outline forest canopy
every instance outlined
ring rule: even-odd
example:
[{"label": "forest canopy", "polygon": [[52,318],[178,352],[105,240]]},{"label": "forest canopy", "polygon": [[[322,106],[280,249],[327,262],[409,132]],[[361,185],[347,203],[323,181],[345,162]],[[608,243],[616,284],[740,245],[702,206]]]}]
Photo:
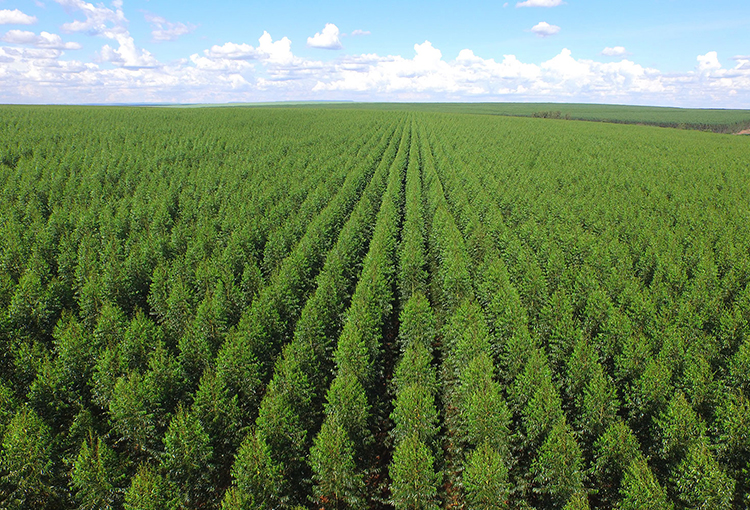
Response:
[{"label": "forest canopy", "polygon": [[318,508],[475,509],[570,508],[745,508],[750,498],[750,150],[746,138],[704,132],[538,118],[353,108],[242,108],[196,109],[75,107],[0,107],[0,507],[12,509]]}]

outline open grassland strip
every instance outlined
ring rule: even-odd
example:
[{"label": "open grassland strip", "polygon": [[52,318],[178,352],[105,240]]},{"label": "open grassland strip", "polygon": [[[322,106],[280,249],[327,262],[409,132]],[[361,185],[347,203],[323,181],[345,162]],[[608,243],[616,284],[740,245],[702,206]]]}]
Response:
[{"label": "open grassland strip", "polygon": [[229,334],[217,357],[217,374],[231,392],[239,395],[239,400],[244,416],[244,423],[248,424],[254,421],[263,391],[270,377],[274,361],[281,348],[293,334],[295,325],[306,297],[313,287],[315,278],[324,262],[326,253],[334,243],[340,231],[370,180],[390,143],[397,143],[400,128],[386,132],[363,159],[352,158],[350,171],[338,194],[315,219],[293,252],[286,258],[270,283],[253,302],[252,307],[246,311],[236,329]]},{"label": "open grassland strip", "polygon": [[314,480],[313,492],[316,503],[328,507],[363,508],[378,504],[383,469],[381,453],[383,446],[373,441],[385,432],[383,410],[384,363],[391,356],[386,345],[395,332],[391,330],[398,299],[395,290],[398,239],[402,219],[403,187],[410,143],[410,131],[407,126],[391,169],[387,189],[378,215],[372,240],[335,350],[336,374],[326,394],[325,417],[321,429],[315,438],[309,458]]},{"label": "open grassland strip", "polygon": [[255,429],[251,430],[238,455],[234,470],[236,487],[227,500],[238,497],[255,505],[265,504],[284,507],[307,503],[311,492],[311,473],[306,459],[313,439],[320,428],[323,417],[323,402],[326,390],[330,384],[334,367],[332,353],[343,324],[342,318],[348,306],[362,267],[362,261],[367,251],[386,187],[390,168],[399,146],[393,142],[385,152],[371,181],[340,234],[333,249],[328,253],[323,269],[317,278],[315,292],[307,301],[296,325],[293,340],[284,347],[262,401]]},{"label": "open grassland strip", "polygon": [[388,443],[392,448],[388,469],[390,478],[390,502],[397,510],[410,508],[437,509],[442,476],[440,472],[439,415],[436,405],[438,387],[433,348],[436,337],[436,321],[427,297],[427,260],[421,174],[417,120],[413,117],[412,139],[407,170],[404,221],[399,249],[398,290],[401,297],[398,344],[400,353],[389,386],[393,399],[392,423]]}]

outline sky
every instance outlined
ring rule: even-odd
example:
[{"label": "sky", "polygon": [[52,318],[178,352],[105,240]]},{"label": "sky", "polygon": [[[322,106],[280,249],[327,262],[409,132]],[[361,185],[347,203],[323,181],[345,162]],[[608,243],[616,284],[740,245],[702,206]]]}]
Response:
[{"label": "sky", "polygon": [[319,100],[388,101],[522,101],[569,102],[750,109],[750,0],[520,0],[511,2],[478,0],[349,1],[121,0],[89,3],[83,0],[0,0],[0,103],[61,104],[122,103],[215,103]]}]

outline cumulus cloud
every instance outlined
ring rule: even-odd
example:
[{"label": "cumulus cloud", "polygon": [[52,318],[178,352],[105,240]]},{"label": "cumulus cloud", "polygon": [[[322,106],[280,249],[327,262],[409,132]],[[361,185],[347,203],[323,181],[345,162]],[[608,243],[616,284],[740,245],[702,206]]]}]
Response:
[{"label": "cumulus cloud", "polygon": [[308,37],[307,42],[308,47],[333,50],[338,50],[343,48],[339,38],[340,33],[338,28],[335,24],[327,23],[321,32],[317,33],[313,37]]},{"label": "cumulus cloud", "polygon": [[67,11],[71,13],[78,12],[84,14],[85,20],[76,20],[62,25],[63,31],[68,33],[81,32],[94,36],[101,36],[114,39],[113,34],[117,32],[127,32],[125,27],[127,20],[122,9],[122,0],[115,0],[112,4],[114,9],[107,8],[102,3],[97,6],[82,0],[54,0],[59,4]]},{"label": "cumulus cloud", "polygon": [[316,83],[314,91],[366,91],[371,90],[377,93],[409,90],[418,91],[429,90],[447,90],[452,86],[439,77],[449,74],[448,64],[442,60],[442,53],[426,40],[423,44],[414,44],[415,55],[411,60],[398,56],[381,57],[376,55],[368,55],[344,59],[333,68],[334,79],[327,82],[320,80]]},{"label": "cumulus cloud", "polygon": [[371,32],[367,30],[355,29],[349,34],[352,36],[360,36],[371,35]]},{"label": "cumulus cloud", "polygon": [[566,3],[561,0],[527,0],[522,2],[518,2],[515,7],[553,7],[560,6]]},{"label": "cumulus cloud", "polygon": [[415,44],[415,56],[409,60],[399,56],[382,57],[371,55],[342,59],[328,74],[328,80],[318,79],[313,91],[321,93],[335,93],[332,97],[360,97],[405,100],[457,100],[469,98],[503,100],[558,100],[611,102],[615,100],[631,102],[634,97],[662,97],[675,91],[675,86],[657,70],[646,68],[628,60],[612,63],[607,63],[575,58],[570,50],[565,49],[550,59],[539,64],[521,62],[515,55],[504,55],[501,61],[482,58],[469,49],[461,50],[455,60],[445,60],[441,52],[430,43]]},{"label": "cumulus cloud", "polygon": [[551,59],[541,64],[541,68],[547,71],[549,75],[555,78],[558,83],[572,80],[581,84],[590,77],[590,67],[588,63],[583,61],[577,60],[572,57],[572,52],[565,47],[560,53]]},{"label": "cumulus cloud", "polygon": [[556,34],[560,32],[561,28],[559,26],[553,25],[543,21],[531,28],[531,31],[539,37],[548,37]]},{"label": "cumulus cloud", "polygon": [[[623,47],[605,48],[602,52],[605,62],[578,58],[566,47],[542,61],[525,62],[510,53],[496,59],[476,54],[472,49],[463,49],[456,56],[446,55],[429,41],[414,45],[411,55],[341,55],[327,63],[300,57],[292,53],[292,41],[286,37],[275,40],[265,31],[255,44],[242,40],[215,45],[172,62],[163,63],[137,44],[129,31],[121,0],[90,3],[85,0],[55,0],[68,12],[70,21],[61,27],[64,33],[81,33],[105,39],[95,62],[66,61],[66,51],[80,46],[55,34],[11,30],[0,37],[5,46],[0,46],[0,88],[4,101],[21,103],[209,102],[333,99],[420,101],[553,101],[622,103],[750,108],[750,56],[736,55],[734,68],[722,68],[716,51],[697,56],[695,70],[666,74],[631,61]],[[170,22],[152,13],[143,13],[151,25],[153,41],[168,40],[183,34],[191,25]],[[318,47],[333,47],[344,36],[330,23],[314,38]],[[544,37],[558,32],[560,27],[540,22],[533,32]],[[518,7],[540,7],[563,2],[528,0]],[[362,30],[355,30],[349,36],[369,34]]]},{"label": "cumulus cloud", "polygon": [[119,44],[117,48],[107,45],[103,46],[100,52],[101,59],[114,65],[130,69],[149,68],[159,67],[160,63],[148,50],[137,48],[132,37],[128,36],[122,36],[115,38]]},{"label": "cumulus cloud", "polygon": [[719,69],[722,67],[718,60],[718,55],[716,51],[710,51],[704,55],[700,55],[697,57],[698,65],[698,70],[702,72],[708,72]]},{"label": "cumulus cloud", "polygon": [[441,51],[433,46],[429,41],[414,46],[415,54],[411,60],[399,56],[381,57],[370,54],[366,60],[350,61],[337,65],[334,73],[339,78],[327,83],[319,81],[314,90],[366,92],[393,95],[399,99],[415,98],[415,94],[439,94],[441,98],[449,98],[467,96],[489,96],[523,91],[531,82],[539,78],[541,71],[537,65],[521,63],[514,55],[505,55],[501,63],[479,57],[470,49],[463,49],[454,61],[444,61]]},{"label": "cumulus cloud", "polygon": [[415,54],[414,61],[417,63],[422,63],[431,66],[441,61],[442,57],[442,52],[438,49],[433,47],[432,43],[426,40],[423,44],[414,44]]},{"label": "cumulus cloud", "polygon": [[156,42],[176,41],[180,36],[188,34],[195,30],[197,26],[189,23],[187,24],[180,22],[173,23],[168,21],[162,17],[146,11],[144,15],[145,20],[151,25],[152,31],[152,40]]},{"label": "cumulus cloud", "polygon": [[291,41],[286,37],[274,42],[271,35],[265,30],[263,34],[259,39],[259,43],[257,48],[245,43],[240,44],[229,42],[221,46],[215,45],[209,49],[204,51],[205,55],[211,58],[229,59],[236,60],[266,60],[276,63],[284,63],[292,61],[295,58],[291,52]]},{"label": "cumulus cloud", "polygon": [[100,62],[65,61],[63,51],[72,48],[53,34],[11,31],[1,38],[19,46],[0,46],[0,89],[6,102],[78,103],[135,102],[218,102],[329,99],[422,101],[552,101],[624,103],[693,106],[749,107],[750,103],[750,57],[737,56],[735,68],[721,68],[716,51],[697,56],[696,69],[687,72],[666,74],[624,58],[606,62],[578,58],[567,48],[540,62],[525,62],[510,53],[497,59],[487,58],[466,47],[453,58],[428,41],[414,45],[411,56],[373,54],[342,55],[326,63],[300,57],[292,53],[292,41],[286,37],[275,40],[265,31],[254,45],[241,40],[217,45],[176,61],[161,63],[134,43],[119,3],[95,6],[74,0],[57,0],[79,6],[69,12],[80,17],[68,27],[110,39],[100,53]]},{"label": "cumulus cloud", "polygon": [[620,46],[616,46],[614,47],[606,47],[602,50],[601,55],[613,57],[619,57],[624,56],[629,54],[624,47]]},{"label": "cumulus cloud", "polygon": [[279,40],[274,41],[269,33],[265,31],[259,39],[258,49],[261,53],[264,60],[274,64],[289,64],[294,62],[295,58],[291,50],[291,41],[286,36]]},{"label": "cumulus cloud", "polygon": [[237,76],[242,76],[246,82],[256,70],[256,63],[262,65],[261,69],[267,76],[254,78],[254,87],[266,90],[273,88],[272,83],[291,82],[298,81],[317,73],[322,72],[322,63],[300,58],[294,55],[291,50],[291,42],[287,37],[274,41],[269,33],[264,31],[255,47],[246,43],[237,43],[229,42],[222,45],[215,45],[204,51],[203,55],[195,54],[189,58],[198,70],[222,73],[237,73],[232,83],[241,83]]},{"label": "cumulus cloud", "polygon": [[71,33],[79,32],[114,40],[117,44],[116,48],[107,44],[102,47],[99,56],[101,60],[126,69],[154,68],[160,65],[156,58],[148,51],[137,47],[127,28],[128,21],[122,9],[122,0],[113,0],[111,9],[101,4],[96,6],[83,0],[54,0],[71,13],[78,12],[84,15],[85,20],[76,20],[62,25],[63,31]]},{"label": "cumulus cloud", "polygon": [[14,30],[10,30],[0,38],[4,42],[12,44],[29,45],[39,48],[55,49],[62,50],[78,50],[82,47],[79,43],[73,42],[63,42],[62,38],[58,35],[42,31],[40,35],[28,31]]},{"label": "cumulus cloud", "polygon": [[244,43],[239,44],[228,42],[223,45],[213,45],[210,49],[203,51],[207,56],[213,58],[235,60],[251,60],[258,59],[262,54],[252,46]]},{"label": "cumulus cloud", "polygon": [[203,56],[196,54],[192,54],[189,60],[195,65],[195,68],[201,71],[240,73],[252,69],[255,65],[243,59],[237,59]]},{"label": "cumulus cloud", "polygon": [[37,18],[35,16],[31,16],[24,13],[18,9],[10,10],[4,9],[0,11],[0,25],[7,24],[29,25],[33,24],[37,22]]}]

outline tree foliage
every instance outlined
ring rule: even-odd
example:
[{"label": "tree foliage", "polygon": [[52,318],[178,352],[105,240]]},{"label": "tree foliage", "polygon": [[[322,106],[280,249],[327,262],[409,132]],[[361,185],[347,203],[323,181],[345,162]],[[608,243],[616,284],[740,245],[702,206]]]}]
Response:
[{"label": "tree foliage", "polygon": [[1,107],[0,150],[0,506],[10,508],[380,508],[505,508],[742,508],[750,503],[750,234],[746,226],[750,151],[742,139],[668,129],[446,113],[447,109],[495,113],[495,107],[308,105],[297,108],[150,109],[102,107]]}]

